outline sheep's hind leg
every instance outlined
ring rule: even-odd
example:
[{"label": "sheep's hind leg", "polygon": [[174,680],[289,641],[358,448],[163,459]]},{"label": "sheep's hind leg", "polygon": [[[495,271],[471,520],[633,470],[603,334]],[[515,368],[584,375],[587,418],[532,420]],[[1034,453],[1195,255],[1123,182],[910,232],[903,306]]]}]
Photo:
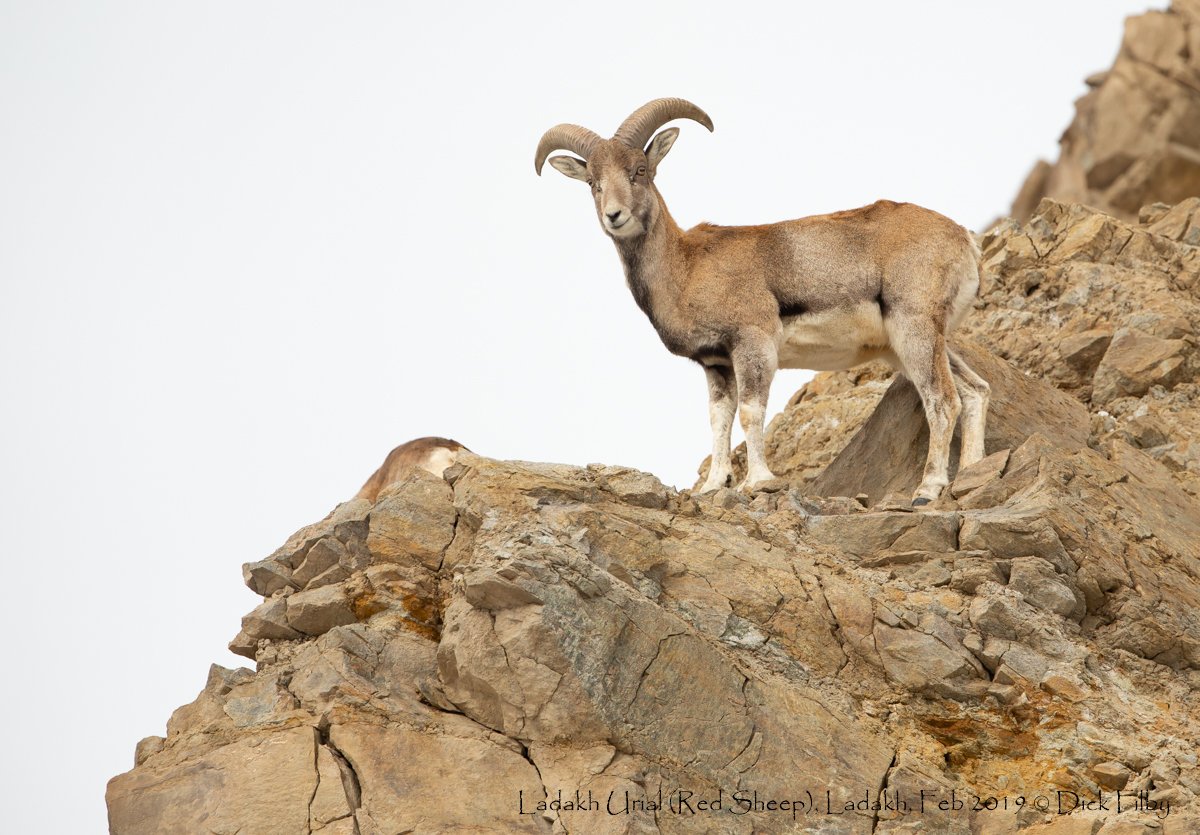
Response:
[{"label": "sheep's hind leg", "polygon": [[929,429],[929,443],[923,478],[913,495],[912,504],[918,507],[936,500],[949,482],[948,473],[949,452],[954,428],[962,406],[950,365],[945,338],[939,323],[924,318],[895,316],[885,320],[893,350],[901,362],[905,374],[914,385],[922,401]]},{"label": "sheep's hind leg", "polygon": [[958,467],[960,471],[983,458],[985,454],[984,444],[987,412],[990,396],[990,385],[968,366],[953,350],[948,350],[948,356],[958,392],[962,402],[961,423],[962,427],[960,457]]},{"label": "sheep's hind leg", "polygon": [[766,463],[763,425],[770,387],[777,365],[777,354],[774,342],[764,334],[755,331],[751,334],[739,334],[739,342],[732,352],[739,397],[739,419],[746,438],[747,452],[747,476],[737,489],[752,489],[775,478]]},{"label": "sheep's hind leg", "polygon": [[709,396],[709,411],[713,440],[712,452],[708,475],[699,492],[705,492],[728,486],[733,475],[730,453],[730,438],[736,403],[736,383],[732,368],[721,366],[705,367]]}]

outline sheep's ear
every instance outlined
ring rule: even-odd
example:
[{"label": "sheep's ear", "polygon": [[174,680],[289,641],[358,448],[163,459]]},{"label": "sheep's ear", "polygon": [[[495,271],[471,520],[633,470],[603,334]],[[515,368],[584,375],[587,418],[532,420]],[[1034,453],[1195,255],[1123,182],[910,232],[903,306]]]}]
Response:
[{"label": "sheep's ear", "polygon": [[673,145],[679,134],[679,128],[673,127],[662,131],[653,138],[647,147],[645,152],[652,172],[656,169],[658,165],[667,154]]},{"label": "sheep's ear", "polygon": [[549,164],[566,176],[586,182],[588,179],[587,167],[584,161],[568,156],[555,156],[548,159]]}]

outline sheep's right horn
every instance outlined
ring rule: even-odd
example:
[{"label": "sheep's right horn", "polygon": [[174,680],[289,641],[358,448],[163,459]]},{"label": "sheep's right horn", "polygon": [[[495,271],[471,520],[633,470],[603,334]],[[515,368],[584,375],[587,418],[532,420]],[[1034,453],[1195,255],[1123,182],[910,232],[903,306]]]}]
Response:
[{"label": "sheep's right horn", "polygon": [[553,150],[562,149],[570,151],[580,156],[586,161],[597,144],[603,141],[601,137],[589,129],[574,124],[560,124],[547,131],[540,140],[535,156],[535,169],[539,176],[546,159]]},{"label": "sheep's right horn", "polygon": [[632,148],[642,150],[655,131],[667,122],[679,118],[691,119],[705,126],[708,130],[713,131],[714,127],[710,117],[697,106],[681,98],[660,98],[643,105],[627,118],[617,130],[613,138],[621,141]]}]

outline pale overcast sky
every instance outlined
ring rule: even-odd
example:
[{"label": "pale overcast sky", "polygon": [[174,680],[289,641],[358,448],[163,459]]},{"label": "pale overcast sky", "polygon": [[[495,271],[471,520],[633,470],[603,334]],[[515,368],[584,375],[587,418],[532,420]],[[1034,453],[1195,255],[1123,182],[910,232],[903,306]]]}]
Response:
[{"label": "pale overcast sky", "polygon": [[[713,116],[715,134],[687,121],[658,181],[678,222],[757,223],[853,207],[882,197],[919,202],[976,229],[1004,211],[1036,157],[1052,157],[1087,75],[1112,63],[1124,18],[1147,4],[1115,0],[668,4],[196,2],[0,2],[0,505],[7,549],[5,712],[10,742],[3,769],[6,832],[104,832],[104,781],[129,767],[138,738],[164,732],[169,712],[197,695],[210,663],[245,664],[224,648],[258,598],[241,585],[240,563],[265,557],[292,532],[352,495],[394,444],[423,434],[451,435],[483,455],[549,461],[626,463],[687,487],[709,446],[704,376],[698,366],[668,354],[627,291],[614,249],[598,227],[585,186],[531,164],[539,135],[559,121],[579,122],[607,136],[633,108],[657,96],[685,96]],[[773,412],[806,378],[788,371],[776,378]]]}]

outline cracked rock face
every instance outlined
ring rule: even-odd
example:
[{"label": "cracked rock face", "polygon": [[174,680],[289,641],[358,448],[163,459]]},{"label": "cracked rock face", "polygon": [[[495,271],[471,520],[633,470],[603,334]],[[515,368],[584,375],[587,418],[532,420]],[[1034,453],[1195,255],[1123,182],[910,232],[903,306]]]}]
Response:
[{"label": "cracked rock face", "polygon": [[1154,10],[1127,19],[1121,47],[1111,69],[1086,79],[1090,90],[1076,102],[1076,116],[1060,140],[1060,158],[1052,165],[1040,160],[1030,173],[1011,207],[1013,216],[1025,221],[1043,197],[1083,203],[1129,221],[1136,218],[1140,207],[1154,202],[1175,203],[1200,193],[1200,4],[1194,0],[1174,0],[1166,10]]},{"label": "cracked rock face", "polygon": [[[108,784],[109,823],[113,833],[678,832],[1188,833],[1200,830],[1200,512],[1189,435],[1200,419],[1194,401],[1197,250],[1185,241],[1195,206],[1153,208],[1135,225],[1077,207],[1045,202],[1026,226],[1002,225],[985,240],[988,282],[961,349],[994,387],[986,460],[957,475],[942,500],[918,512],[893,499],[920,479],[925,424],[911,387],[868,371],[818,377],[772,425],[773,461],[790,486],[748,497],[726,489],[701,497],[666,489],[653,476],[624,468],[503,462],[464,454],[442,479],[417,471],[370,502],[348,501],[242,573],[264,602],[247,615],[230,647],[255,662],[255,670],[214,668],[197,700],[176,710],[163,736],[137,743],[133,769]],[[1032,800],[1118,791],[1171,812],[1088,810],[1062,816],[1042,813]],[[1011,799],[1008,809],[940,807],[937,801],[976,796]],[[846,420],[805,419],[809,407]]]},{"label": "cracked rock face", "polygon": [[[987,281],[979,307],[963,326],[972,339],[1028,374],[1049,382],[1084,406],[1089,414],[1088,445],[1137,449],[1170,472],[1172,480],[1189,495],[1200,494],[1200,364],[1195,323],[1200,321],[1200,247],[1187,242],[1200,225],[1200,198],[1192,198],[1175,206],[1146,206],[1138,223],[1124,222],[1077,205],[1044,201],[1028,224],[1003,223],[983,237]],[[1120,464],[1137,467],[1138,456]]]}]

